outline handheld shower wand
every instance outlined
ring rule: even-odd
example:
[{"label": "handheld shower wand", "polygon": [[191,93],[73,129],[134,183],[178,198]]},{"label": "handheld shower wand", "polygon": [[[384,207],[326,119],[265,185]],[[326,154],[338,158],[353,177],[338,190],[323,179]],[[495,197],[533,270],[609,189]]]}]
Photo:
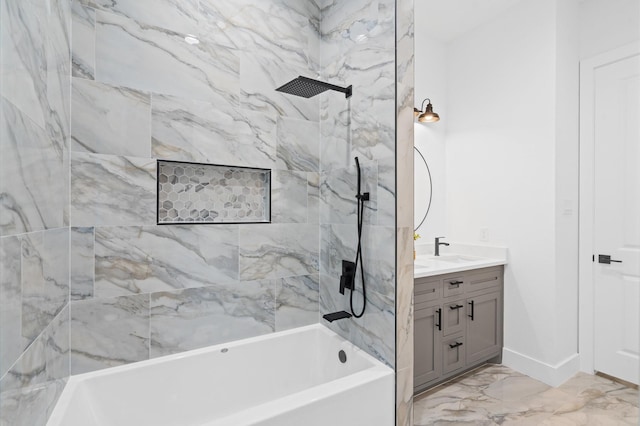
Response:
[{"label": "handheld shower wand", "polygon": [[355,318],[359,318],[363,316],[366,308],[366,288],[364,270],[362,251],[362,236],[364,216],[364,202],[370,200],[370,194],[367,192],[361,194],[361,170],[358,157],[355,157],[355,161],[357,170],[357,193],[356,197],[357,201],[357,228],[358,240],[355,263],[354,274],[360,264],[360,272],[362,285],[363,301],[362,311],[358,314],[356,314],[353,304],[353,295],[355,291],[355,279],[354,281],[353,288],[351,288],[350,303],[351,312]]}]

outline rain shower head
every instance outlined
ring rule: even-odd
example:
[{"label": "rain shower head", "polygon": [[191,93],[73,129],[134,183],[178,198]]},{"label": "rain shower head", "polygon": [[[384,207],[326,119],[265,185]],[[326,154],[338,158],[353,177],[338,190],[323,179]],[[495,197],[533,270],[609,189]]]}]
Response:
[{"label": "rain shower head", "polygon": [[324,82],[301,76],[298,77],[276,89],[278,91],[306,98],[310,98],[328,90],[334,90],[340,92],[345,93],[345,98],[351,97],[352,93],[352,87],[351,85],[345,88]]}]

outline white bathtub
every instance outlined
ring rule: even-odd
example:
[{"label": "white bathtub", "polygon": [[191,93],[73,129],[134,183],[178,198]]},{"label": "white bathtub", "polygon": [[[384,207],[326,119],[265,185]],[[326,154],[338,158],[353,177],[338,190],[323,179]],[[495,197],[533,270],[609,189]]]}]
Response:
[{"label": "white bathtub", "polygon": [[[229,426],[256,425],[275,426],[300,425],[391,426],[395,424],[394,392],[394,375],[391,369],[321,325],[310,326],[197,350],[71,377],[48,422],[48,426]],[[346,353],[347,359],[343,364],[337,355],[341,349]]]}]

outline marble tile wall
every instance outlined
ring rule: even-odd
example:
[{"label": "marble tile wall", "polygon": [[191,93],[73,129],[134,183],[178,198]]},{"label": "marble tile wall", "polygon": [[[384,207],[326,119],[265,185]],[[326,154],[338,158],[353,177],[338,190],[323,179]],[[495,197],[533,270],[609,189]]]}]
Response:
[{"label": "marble tile wall", "polygon": [[43,425],[59,396],[69,375],[69,309],[70,277],[69,264],[70,230],[68,225],[69,213],[70,80],[71,72],[70,34],[71,16],[70,1],[64,0],[34,1],[0,0],[0,425],[24,426]]},{"label": "marble tile wall", "polygon": [[[320,10],[313,0],[226,1],[212,0],[73,0],[71,7],[73,28],[72,53],[70,204],[71,245],[70,366],[72,375],[318,322],[319,316],[319,101],[281,95],[273,89],[300,74],[316,76],[319,68]],[[156,225],[156,160],[197,162],[272,169],[272,224]]]},{"label": "marble tile wall", "polygon": [[[349,309],[349,293],[341,296],[338,291],[342,259],[354,260],[357,243],[356,214],[356,197],[357,179],[354,157],[358,155],[362,170],[362,192],[370,192],[371,200],[366,203],[362,246],[367,290],[367,307],[363,317],[337,321],[327,325],[391,367],[396,367],[395,316],[396,278],[395,256],[396,209],[395,190],[396,168],[395,103],[395,0],[367,0],[349,1],[330,0],[323,2],[321,22],[321,75],[324,80],[342,86],[353,85],[353,96],[347,100],[338,94],[330,92],[321,95],[320,116],[320,276],[320,314]],[[359,289],[354,298],[355,311],[361,311],[362,297]],[[360,273],[356,279],[360,288]]]}]

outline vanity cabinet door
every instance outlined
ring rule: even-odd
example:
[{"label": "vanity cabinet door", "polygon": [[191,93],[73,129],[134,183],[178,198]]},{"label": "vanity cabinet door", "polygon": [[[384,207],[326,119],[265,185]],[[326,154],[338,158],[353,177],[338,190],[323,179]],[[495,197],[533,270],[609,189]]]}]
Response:
[{"label": "vanity cabinet door", "polygon": [[415,314],[414,337],[414,389],[418,390],[423,385],[440,377],[442,373],[442,368],[441,334],[440,327],[442,316],[442,310],[440,306],[433,306],[426,308],[416,310]]},{"label": "vanity cabinet door", "polygon": [[467,306],[466,363],[470,364],[486,358],[500,353],[502,345],[502,295],[500,291],[483,294],[467,299]]}]

